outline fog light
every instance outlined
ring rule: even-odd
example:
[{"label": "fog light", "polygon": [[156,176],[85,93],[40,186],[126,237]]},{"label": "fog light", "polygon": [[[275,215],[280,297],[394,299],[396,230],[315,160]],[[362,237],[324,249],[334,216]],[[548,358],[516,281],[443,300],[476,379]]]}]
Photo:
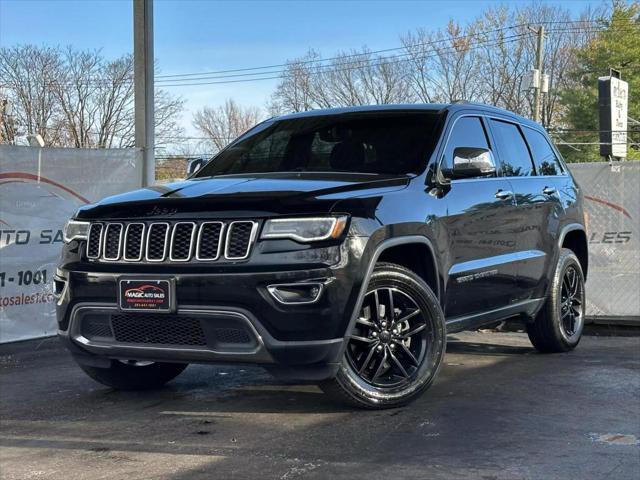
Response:
[{"label": "fog light", "polygon": [[317,302],[321,296],[324,289],[324,284],[319,282],[309,282],[307,283],[279,284],[270,285],[266,288],[272,296],[280,303],[285,304],[307,304]]}]

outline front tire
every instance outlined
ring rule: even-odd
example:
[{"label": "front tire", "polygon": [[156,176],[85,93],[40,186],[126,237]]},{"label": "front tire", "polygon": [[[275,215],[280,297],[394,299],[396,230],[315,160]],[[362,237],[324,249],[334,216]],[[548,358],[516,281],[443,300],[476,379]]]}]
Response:
[{"label": "front tire", "polygon": [[563,248],[560,253],[556,268],[545,304],[537,315],[533,323],[527,325],[527,333],[533,345],[538,351],[546,353],[566,352],[576,348],[581,338],[584,325],[585,307],[585,297],[584,276],[579,260],[571,250]]},{"label": "front tire", "polygon": [[426,283],[413,272],[399,265],[388,263],[381,263],[376,266],[368,286],[364,301],[352,331],[336,378],[320,385],[324,392],[360,408],[377,409],[397,407],[408,403],[420,396],[433,382],[442,363],[446,346],[446,332],[444,316],[436,296]]},{"label": "front tire", "polygon": [[119,390],[145,390],[159,388],[182,373],[189,364],[153,362],[125,362],[117,360],[112,360],[109,368],[99,368],[80,364],[81,369],[90,377],[97,382],[109,387]]}]

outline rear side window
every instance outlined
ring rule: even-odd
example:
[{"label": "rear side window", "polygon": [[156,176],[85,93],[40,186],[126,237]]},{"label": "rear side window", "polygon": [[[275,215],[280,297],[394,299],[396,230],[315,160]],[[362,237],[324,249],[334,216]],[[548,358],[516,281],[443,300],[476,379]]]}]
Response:
[{"label": "rear side window", "polygon": [[524,128],[523,130],[531,151],[539,175],[561,175],[563,172],[560,161],[555,152],[543,134],[535,130],[528,128]]},{"label": "rear side window", "polygon": [[473,147],[489,149],[489,145],[483,124],[480,117],[460,117],[455,123],[448,141],[444,154],[444,165],[449,168],[452,168],[453,153],[457,147]]},{"label": "rear side window", "polygon": [[527,145],[518,126],[508,122],[492,119],[491,124],[497,146],[498,147],[503,168],[503,175],[512,177],[536,175],[535,173]]}]

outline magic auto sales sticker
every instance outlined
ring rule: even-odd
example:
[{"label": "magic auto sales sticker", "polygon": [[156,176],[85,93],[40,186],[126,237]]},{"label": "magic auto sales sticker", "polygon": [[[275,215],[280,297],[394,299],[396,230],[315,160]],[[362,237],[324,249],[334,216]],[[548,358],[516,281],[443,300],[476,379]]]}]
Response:
[{"label": "magic auto sales sticker", "polygon": [[167,312],[171,311],[172,284],[170,280],[150,280],[122,279],[119,283],[119,305],[121,310],[154,311],[158,311]]}]

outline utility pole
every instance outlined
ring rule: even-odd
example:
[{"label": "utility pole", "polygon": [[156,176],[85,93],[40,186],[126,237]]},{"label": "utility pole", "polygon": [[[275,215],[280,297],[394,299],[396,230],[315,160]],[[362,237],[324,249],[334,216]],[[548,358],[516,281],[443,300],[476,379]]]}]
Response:
[{"label": "utility pole", "polygon": [[538,80],[535,84],[534,91],[534,121],[541,123],[541,105],[543,82],[543,61],[544,39],[544,26],[540,25],[537,30],[536,68]]},{"label": "utility pole", "polygon": [[143,163],[142,182],[143,186],[152,185],[155,181],[154,128],[154,56],[153,33],[153,0],[133,0],[134,40],[134,87],[135,147],[142,149]]}]

